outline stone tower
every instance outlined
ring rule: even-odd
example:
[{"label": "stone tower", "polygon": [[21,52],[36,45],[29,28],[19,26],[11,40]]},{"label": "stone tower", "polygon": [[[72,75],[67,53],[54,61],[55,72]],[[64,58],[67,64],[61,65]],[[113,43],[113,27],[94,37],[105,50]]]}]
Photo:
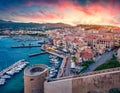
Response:
[{"label": "stone tower", "polygon": [[44,93],[44,83],[45,79],[48,75],[48,66],[41,64],[39,65],[34,65],[31,67],[27,67],[24,71],[24,93]]}]

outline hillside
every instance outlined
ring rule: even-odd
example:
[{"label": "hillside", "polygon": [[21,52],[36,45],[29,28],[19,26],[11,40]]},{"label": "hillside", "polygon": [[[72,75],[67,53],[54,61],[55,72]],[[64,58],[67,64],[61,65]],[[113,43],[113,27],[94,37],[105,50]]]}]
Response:
[{"label": "hillside", "polygon": [[70,25],[62,23],[21,23],[9,21],[0,20],[0,29],[1,31],[5,29],[12,30],[21,30],[19,29],[24,30],[30,30],[33,31],[31,30],[35,31],[33,30],[42,31],[52,29],[54,29],[66,27],[70,27]]}]

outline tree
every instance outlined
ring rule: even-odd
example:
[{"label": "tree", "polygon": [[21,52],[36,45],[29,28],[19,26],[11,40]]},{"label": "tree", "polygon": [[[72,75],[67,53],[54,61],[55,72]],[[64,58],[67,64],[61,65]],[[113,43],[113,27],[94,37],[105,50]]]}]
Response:
[{"label": "tree", "polygon": [[74,55],[72,58],[73,62],[77,62],[77,59]]},{"label": "tree", "polygon": [[120,93],[120,90],[117,88],[114,88],[110,89],[108,93]]}]

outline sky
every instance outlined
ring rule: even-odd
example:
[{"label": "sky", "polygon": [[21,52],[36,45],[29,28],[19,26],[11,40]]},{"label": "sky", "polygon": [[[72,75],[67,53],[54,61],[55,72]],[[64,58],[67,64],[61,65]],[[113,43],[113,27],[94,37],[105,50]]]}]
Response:
[{"label": "sky", "polygon": [[69,24],[73,25],[82,24],[89,24],[114,25],[120,25],[120,0],[0,0],[0,19],[3,20],[19,22],[26,22],[45,23],[56,23],[60,22]]}]

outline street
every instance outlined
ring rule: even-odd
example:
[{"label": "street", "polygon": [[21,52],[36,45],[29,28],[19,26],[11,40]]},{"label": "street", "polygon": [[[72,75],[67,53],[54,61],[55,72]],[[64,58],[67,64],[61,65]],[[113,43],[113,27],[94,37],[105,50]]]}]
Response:
[{"label": "street", "polygon": [[82,72],[83,73],[91,72],[92,71],[96,69],[94,68],[96,68],[102,64],[106,62],[106,61],[111,59],[113,54],[114,54],[114,51],[110,51],[112,52],[107,52],[102,55],[100,56],[102,57],[98,57],[95,61],[95,63],[91,64],[87,69]]}]

